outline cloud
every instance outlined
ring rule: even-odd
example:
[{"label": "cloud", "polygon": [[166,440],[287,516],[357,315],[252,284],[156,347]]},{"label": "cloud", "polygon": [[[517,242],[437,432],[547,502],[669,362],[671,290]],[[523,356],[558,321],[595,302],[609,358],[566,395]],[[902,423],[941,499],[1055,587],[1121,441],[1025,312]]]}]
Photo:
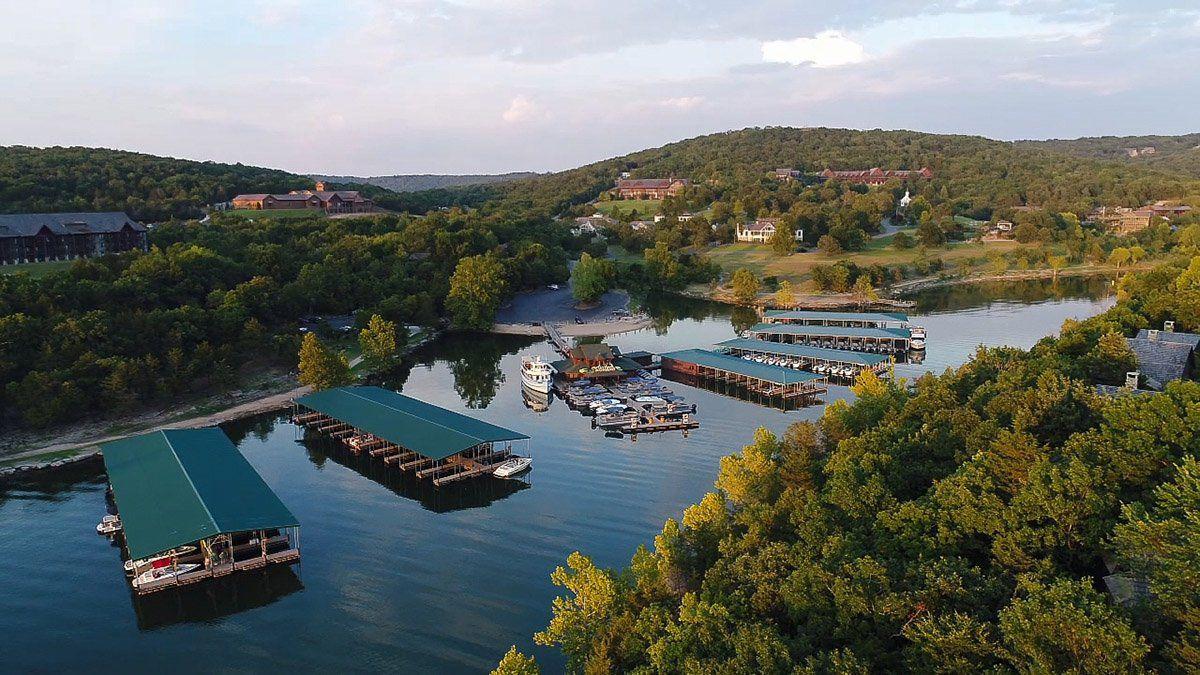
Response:
[{"label": "cloud", "polygon": [[682,110],[688,110],[696,107],[702,104],[705,100],[703,96],[685,96],[681,97],[673,97],[661,100],[661,105],[671,108],[676,108]]},{"label": "cloud", "polygon": [[541,109],[535,102],[523,95],[518,95],[512,99],[510,105],[502,114],[502,118],[506,123],[513,124],[521,123],[535,119],[544,117],[544,113]]},{"label": "cloud", "polygon": [[811,38],[799,38],[791,40],[780,40],[764,42],[761,49],[763,61],[796,65],[810,64],[815,67],[821,68],[860,63],[868,59],[864,47],[837,30],[826,30]]}]

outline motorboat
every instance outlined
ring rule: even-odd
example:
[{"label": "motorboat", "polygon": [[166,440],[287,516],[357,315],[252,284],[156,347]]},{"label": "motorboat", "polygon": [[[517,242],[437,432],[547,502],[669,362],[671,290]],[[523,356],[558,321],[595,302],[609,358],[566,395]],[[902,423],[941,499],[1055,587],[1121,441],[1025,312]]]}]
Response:
[{"label": "motorboat", "polygon": [[107,515],[96,527],[97,534],[108,536],[112,536],[122,531],[123,526],[118,516]]},{"label": "motorboat", "polygon": [[542,361],[540,355],[531,357],[522,357],[521,374],[522,384],[533,391],[544,393],[549,393],[552,381],[553,369],[551,365]]},{"label": "motorboat", "polygon": [[530,469],[532,460],[531,457],[523,457],[519,456],[508,459],[496,467],[493,473],[494,476],[501,478],[508,478]]},{"label": "motorboat", "polygon": [[666,403],[665,399],[659,396],[646,395],[644,396],[636,396],[633,400],[638,403]]},{"label": "motorboat", "polygon": [[154,564],[159,565],[137,575],[134,579],[135,586],[149,583],[155,581],[173,578],[201,567],[198,563],[179,564],[171,565],[169,559],[163,559]]},{"label": "motorboat", "polygon": [[610,398],[602,398],[592,401],[588,404],[591,409],[598,409],[613,406],[622,403],[621,399],[608,397]]},{"label": "motorboat", "polygon": [[622,403],[619,403],[610,405],[599,408],[595,411],[597,415],[610,415],[623,413],[631,409],[629,406]]},{"label": "motorboat", "polygon": [[909,326],[910,335],[913,340],[920,340],[924,341],[927,337],[925,328],[921,326],[914,326]]},{"label": "motorboat", "polygon": [[522,387],[522,399],[526,407],[535,412],[541,413],[547,411],[550,406],[550,397],[549,393],[541,392],[532,390],[523,384]]},{"label": "motorboat", "polygon": [[910,342],[911,348],[915,350],[921,350],[925,349],[925,340],[923,339],[913,337]]},{"label": "motorboat", "polygon": [[124,564],[124,568],[127,574],[132,576],[136,567],[144,567],[148,565],[153,566],[163,560],[169,560],[174,557],[193,553],[197,551],[197,547],[189,545],[185,545],[160,554],[152,557],[136,560],[126,560]]}]

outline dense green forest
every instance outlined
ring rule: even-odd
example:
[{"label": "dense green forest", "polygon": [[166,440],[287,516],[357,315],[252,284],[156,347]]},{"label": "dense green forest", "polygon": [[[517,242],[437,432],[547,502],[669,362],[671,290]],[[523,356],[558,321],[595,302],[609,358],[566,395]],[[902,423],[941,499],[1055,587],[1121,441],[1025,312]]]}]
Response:
[{"label": "dense green forest", "polygon": [[[831,404],[819,421],[793,424],[781,438],[760,429],[747,447],[723,460],[714,491],[663,527],[652,548],[640,548],[626,569],[600,569],[577,552],[551,576],[565,594],[554,602],[554,618],[535,640],[562,648],[575,672],[861,673],[898,671],[1071,673],[1194,672],[1200,667],[1200,520],[1200,382],[1176,382],[1157,395],[1102,397],[1091,384],[1133,364],[1120,336],[1174,318],[1182,330],[1200,330],[1200,255],[1188,267],[1166,266],[1124,279],[1119,304],[1099,317],[1067,322],[1059,336],[1045,338],[1031,350],[981,348],[967,364],[941,375],[925,375],[910,388],[868,375],[855,386],[856,401]],[[1106,594],[1103,578],[1112,573],[1118,590],[1148,582],[1148,594],[1124,593],[1121,604]],[[515,651],[505,658],[505,667],[528,665]]]},{"label": "dense green forest", "polygon": [[21,146],[0,147],[0,213],[123,211],[136,219],[151,222],[177,218],[200,217],[208,204],[225,201],[242,192],[285,192],[312,186],[311,179],[282,171],[242,165],[191,161],[116,150],[75,147],[34,148]]},{"label": "dense green forest", "polygon": [[[1110,160],[1147,166],[1200,179],[1200,133],[1173,136],[1152,135],[1118,137],[1114,136],[1090,137],[1069,140],[1021,141],[1018,145],[1039,148],[1070,156]],[[1136,156],[1130,156],[1129,149],[1137,150]],[[1152,153],[1144,153],[1145,148],[1154,148]]]},{"label": "dense green forest", "polygon": [[478,213],[453,210],[420,217],[385,215],[364,218],[279,220],[215,214],[211,223],[177,222],[160,225],[152,234],[152,250],[76,262],[67,270],[36,279],[21,273],[0,275],[0,383],[0,421],[38,427],[176,401],[185,394],[235,386],[243,368],[267,365],[294,366],[299,343],[298,318],[311,314],[359,312],[360,322],[374,313],[402,324],[436,325],[444,315],[453,280],[462,260],[485,259],[500,270],[492,285],[471,300],[491,303],[520,289],[566,279],[569,238],[547,220],[489,217]]}]

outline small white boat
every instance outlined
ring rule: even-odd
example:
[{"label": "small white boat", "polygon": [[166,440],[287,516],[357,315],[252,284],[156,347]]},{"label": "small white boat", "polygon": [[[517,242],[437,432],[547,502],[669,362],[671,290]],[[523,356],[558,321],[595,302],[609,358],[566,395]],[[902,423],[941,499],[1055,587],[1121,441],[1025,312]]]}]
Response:
[{"label": "small white boat", "polygon": [[521,376],[523,385],[534,391],[542,393],[549,393],[551,385],[553,370],[550,364],[543,362],[540,356],[523,357],[521,367]]},{"label": "small white boat", "polygon": [[913,338],[910,343],[911,348],[914,350],[923,350],[925,347],[925,340],[923,339]]},{"label": "small white boat", "polygon": [[634,401],[640,403],[666,403],[666,400],[658,396],[653,396],[647,395],[645,396],[638,396],[634,398]]},{"label": "small white boat", "polygon": [[123,527],[118,517],[114,516],[107,516],[99,523],[96,528],[97,533],[106,536],[112,536],[122,531]]},{"label": "small white boat", "polygon": [[610,415],[623,413],[631,409],[627,405],[619,403],[599,408],[595,411],[597,415]]},{"label": "small white boat", "polygon": [[195,552],[197,549],[195,546],[185,545],[152,557],[141,559],[136,561],[132,560],[126,560],[124,564],[125,571],[132,576],[135,567],[143,567],[164,559],[169,559],[174,556],[183,555]]},{"label": "small white boat", "polygon": [[532,460],[530,457],[513,457],[500,464],[493,472],[494,477],[507,478],[518,474],[530,468]]},{"label": "small white boat", "polygon": [[140,585],[159,580],[172,578],[199,568],[202,565],[189,563],[173,566],[166,566],[150,569],[140,574],[134,578],[135,585]]},{"label": "small white boat", "polygon": [[910,334],[911,338],[915,340],[919,339],[921,340],[925,340],[927,336],[925,327],[920,326],[914,326],[909,326]]},{"label": "small white boat", "polygon": [[614,406],[621,403],[621,399],[615,398],[602,398],[589,402],[588,406],[593,409],[598,409],[606,407]]}]

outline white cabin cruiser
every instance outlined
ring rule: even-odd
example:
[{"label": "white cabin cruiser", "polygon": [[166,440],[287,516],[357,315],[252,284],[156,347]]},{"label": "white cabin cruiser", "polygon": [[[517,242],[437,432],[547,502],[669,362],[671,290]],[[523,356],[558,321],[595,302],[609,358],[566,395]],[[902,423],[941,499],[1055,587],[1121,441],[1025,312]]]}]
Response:
[{"label": "white cabin cruiser", "polygon": [[190,564],[183,564],[153,568],[142,573],[135,577],[134,582],[135,587],[154,581],[171,578],[194,570],[202,566],[199,564]]},{"label": "white cabin cruiser", "polygon": [[550,390],[553,370],[550,364],[543,362],[540,356],[522,358],[521,371],[522,384],[533,391],[549,394]]},{"label": "white cabin cruiser", "polygon": [[493,473],[495,477],[506,478],[514,476],[530,468],[532,460],[530,457],[513,457],[497,466]]},{"label": "white cabin cruiser", "polygon": [[122,531],[123,526],[118,516],[106,515],[96,528],[97,533],[106,536],[112,536]]}]

